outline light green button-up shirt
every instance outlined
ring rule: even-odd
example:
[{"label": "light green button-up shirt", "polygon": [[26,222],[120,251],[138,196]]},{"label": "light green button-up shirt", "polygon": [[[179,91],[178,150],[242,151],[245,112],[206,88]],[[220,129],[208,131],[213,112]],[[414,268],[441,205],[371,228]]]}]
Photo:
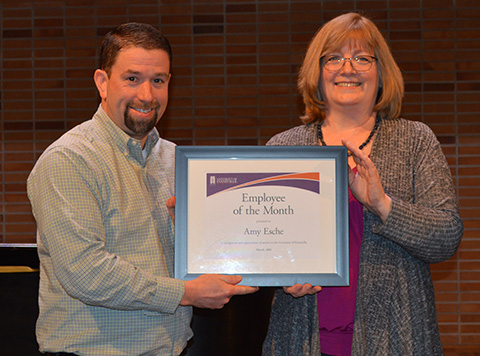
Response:
[{"label": "light green button-up shirt", "polygon": [[192,312],[191,307],[178,306],[184,292],[184,282],[173,279],[174,255],[174,228],[164,202],[174,194],[174,144],[160,138],[155,129],[149,134],[143,152],[140,141],[132,138],[117,127],[100,107],[92,119],[71,130],[45,150],[28,178],[28,192],[37,224],[37,243],[41,266],[39,300],[40,314],[37,323],[37,337],[41,351],[57,352],[61,351],[94,356],[119,355],[179,355],[192,335],[190,324]]}]

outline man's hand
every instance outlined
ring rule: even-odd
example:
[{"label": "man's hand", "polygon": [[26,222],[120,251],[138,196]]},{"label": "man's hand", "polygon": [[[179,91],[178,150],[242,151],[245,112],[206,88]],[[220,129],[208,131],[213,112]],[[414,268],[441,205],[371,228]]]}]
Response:
[{"label": "man's hand", "polygon": [[173,196],[167,200],[166,203],[167,208],[171,217],[173,223],[175,223],[175,212],[176,198],[177,197]]},{"label": "man's hand", "polygon": [[290,287],[283,287],[284,292],[291,295],[296,298],[304,296],[308,294],[310,294],[309,295],[318,293],[323,288],[320,286],[312,286],[312,285],[308,283],[303,285],[299,284],[296,284]]},{"label": "man's hand", "polygon": [[209,275],[202,275],[191,281],[185,281],[185,292],[183,297],[180,302],[180,305],[190,305],[201,308],[220,309],[229,302],[232,296],[249,294],[258,291],[258,287],[241,286],[236,284],[241,283],[242,277],[239,276],[211,274]]}]

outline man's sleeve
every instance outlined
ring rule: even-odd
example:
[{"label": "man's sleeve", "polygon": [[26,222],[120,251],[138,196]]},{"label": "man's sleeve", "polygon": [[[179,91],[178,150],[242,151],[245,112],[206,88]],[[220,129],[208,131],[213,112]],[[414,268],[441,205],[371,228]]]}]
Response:
[{"label": "man's sleeve", "polygon": [[55,278],[68,295],[90,305],[122,310],[144,310],[167,313],[174,313],[184,293],[184,282],[170,278],[156,276],[137,267],[126,260],[107,251],[104,246],[106,238],[100,205],[102,199],[95,175],[96,170],[79,155],[67,149],[56,149],[45,153],[36,166],[28,180],[28,192],[37,224],[38,236],[51,259]]}]

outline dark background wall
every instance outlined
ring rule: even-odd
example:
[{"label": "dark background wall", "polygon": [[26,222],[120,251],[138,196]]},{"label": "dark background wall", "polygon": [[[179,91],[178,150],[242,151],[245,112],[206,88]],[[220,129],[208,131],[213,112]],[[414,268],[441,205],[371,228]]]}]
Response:
[{"label": "dark background wall", "polygon": [[466,349],[480,349],[480,9],[479,0],[346,0],[342,1],[260,0],[97,0],[2,0],[0,4],[1,135],[0,156],[0,243],[33,243],[35,226],[25,191],[25,180],[36,159],[50,143],[71,127],[91,117],[99,102],[92,78],[97,62],[98,47],[103,35],[118,24],[129,21],[147,22],[160,27],[172,43],[174,54],[169,108],[158,127],[163,137],[182,145],[261,145],[274,134],[298,124],[303,109],[296,87],[297,73],[309,40],[325,21],[346,11],[361,11],[375,21],[389,42],[405,78],[406,92],[403,110],[404,117],[425,122],[433,129],[442,144],[453,174],[465,225],[464,239],[457,255],[449,261],[432,266],[437,296],[438,315],[444,344],[448,350],[459,345]]}]

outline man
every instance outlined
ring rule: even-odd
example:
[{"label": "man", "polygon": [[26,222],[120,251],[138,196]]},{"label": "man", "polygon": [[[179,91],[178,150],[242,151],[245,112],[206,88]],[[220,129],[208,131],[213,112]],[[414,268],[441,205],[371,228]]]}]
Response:
[{"label": "man", "polygon": [[37,241],[41,267],[39,302],[40,312],[37,324],[37,337],[41,351],[51,355],[88,355],[97,356],[116,355],[179,355],[192,335],[190,324],[192,312],[191,307],[221,308],[234,295],[256,292],[257,288],[236,285],[242,280],[240,276],[205,275],[188,282],[173,279],[174,240],[173,223],[165,202],[174,194],[174,144],[160,138],[155,127],[166,109],[170,76],[171,50],[168,41],[154,27],[144,24],[131,23],[120,26],[105,36],[100,53],[100,68],[93,75],[102,103],[93,118],[75,127],[50,146],[39,159],[28,179],[28,193],[37,223]]}]

